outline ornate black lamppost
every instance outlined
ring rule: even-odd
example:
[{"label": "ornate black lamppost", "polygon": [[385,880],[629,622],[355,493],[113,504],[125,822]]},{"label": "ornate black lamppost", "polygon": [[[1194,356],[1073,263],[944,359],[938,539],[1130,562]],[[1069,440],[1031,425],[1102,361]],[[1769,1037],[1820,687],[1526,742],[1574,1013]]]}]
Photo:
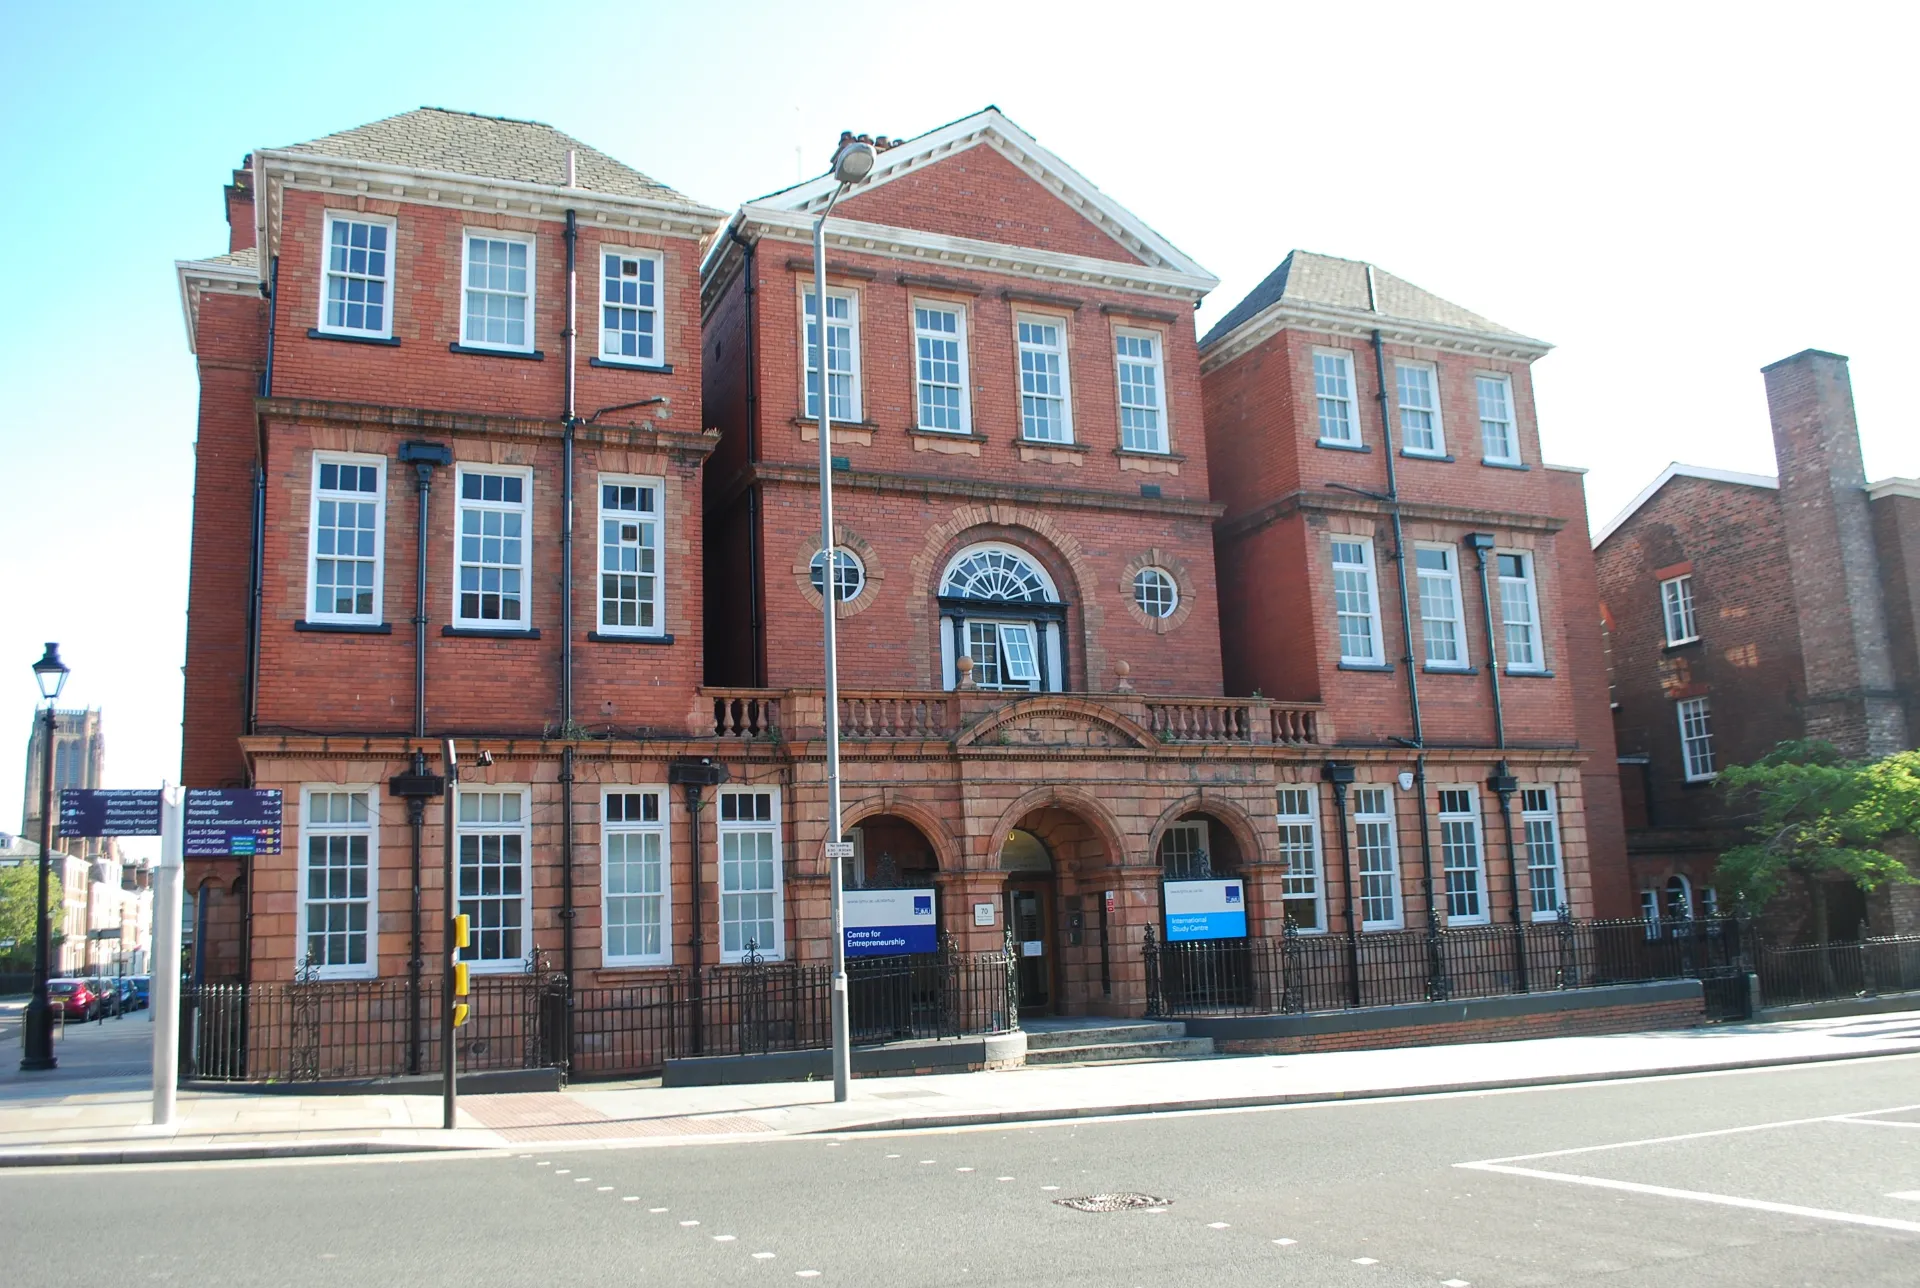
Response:
[{"label": "ornate black lamppost", "polygon": [[23,1055],[20,1066],[23,1071],[51,1070],[56,1067],[52,1038],[52,1015],[48,992],[50,935],[48,900],[50,882],[56,704],[70,670],[59,658],[57,643],[47,642],[44,655],[32,668],[45,704],[43,745],[39,864],[33,994],[23,1017]]}]

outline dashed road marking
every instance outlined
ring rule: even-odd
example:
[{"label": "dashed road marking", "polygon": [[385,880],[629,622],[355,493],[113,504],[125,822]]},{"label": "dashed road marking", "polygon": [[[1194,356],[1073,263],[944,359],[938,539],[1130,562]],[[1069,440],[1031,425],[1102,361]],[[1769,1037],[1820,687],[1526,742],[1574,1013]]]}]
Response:
[{"label": "dashed road marking", "polygon": [[808,1269],[795,1272],[797,1277],[807,1278],[820,1277],[821,1271]]},{"label": "dashed road marking", "polygon": [[1889,1193],[1886,1197],[1900,1200],[1913,1201],[1920,1201],[1920,1190],[1915,1190],[1911,1191],[1898,1191]]},{"label": "dashed road marking", "polygon": [[1208,1228],[1213,1229],[1223,1229],[1230,1228],[1229,1223],[1223,1222],[1213,1222],[1208,1224]]},{"label": "dashed road marking", "polygon": [[736,1240],[736,1236],[727,1234],[711,1236],[715,1242],[731,1242]]},{"label": "dashed road marking", "polygon": [[571,1169],[556,1169],[554,1173],[556,1175],[566,1175],[570,1174]]},{"label": "dashed road marking", "polygon": [[1046,1185],[1041,1187],[1040,1188],[1044,1191],[1058,1191],[1061,1187],[1057,1185]]},{"label": "dashed road marking", "polygon": [[670,1210],[665,1207],[655,1207],[649,1209],[650,1213],[661,1214],[668,1212]]},{"label": "dashed road marking", "polygon": [[1470,1282],[1455,1278],[1441,1281],[1441,1288],[1470,1288]]},{"label": "dashed road marking", "polygon": [[600,1192],[609,1192],[615,1187],[609,1186],[599,1186],[595,1188]]},{"label": "dashed road marking", "polygon": [[1011,1176],[1000,1176],[995,1179],[1000,1182],[1012,1182],[1015,1178]]},{"label": "dashed road marking", "polygon": [[777,1255],[771,1252],[762,1251],[751,1254],[753,1259],[772,1259]]},{"label": "dashed road marking", "polygon": [[1290,1238],[1277,1238],[1270,1241],[1277,1246],[1296,1246],[1297,1240]]},{"label": "dashed road marking", "polygon": [[924,1160],[920,1160],[920,1165],[929,1165],[933,1164],[938,1160],[932,1159],[926,1159]]},{"label": "dashed road marking", "polygon": [[623,1196],[622,1202],[639,1202],[639,1197],[637,1196]]},{"label": "dashed road marking", "polygon": [[968,1173],[973,1172],[975,1168],[968,1166],[964,1167],[956,1167],[954,1171],[962,1173]]},{"label": "dashed road marking", "polygon": [[895,1153],[884,1155],[888,1159],[896,1159],[902,1157],[902,1155]]},{"label": "dashed road marking", "polygon": [[698,1220],[683,1220],[678,1223],[683,1227],[690,1227],[697,1226],[700,1224]]},{"label": "dashed road marking", "polygon": [[1378,1260],[1367,1257],[1360,1257],[1352,1259],[1353,1264],[1360,1265],[1374,1265],[1378,1264]]}]

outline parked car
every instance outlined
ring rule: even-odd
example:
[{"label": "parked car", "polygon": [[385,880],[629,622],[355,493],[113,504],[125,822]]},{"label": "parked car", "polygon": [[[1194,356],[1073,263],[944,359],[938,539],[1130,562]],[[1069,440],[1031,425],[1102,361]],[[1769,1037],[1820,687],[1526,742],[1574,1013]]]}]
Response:
[{"label": "parked car", "polygon": [[106,977],[98,977],[91,981],[91,985],[101,998],[102,1013],[107,1016],[119,1017],[125,1010],[124,997],[120,981]]},{"label": "parked car", "polygon": [[151,978],[147,976],[129,976],[122,981],[124,995],[129,1009],[146,1009],[150,1004],[150,990]]},{"label": "parked car", "polygon": [[103,1009],[102,1000],[90,981],[76,978],[51,979],[48,983],[49,1002],[69,1022],[81,1022],[93,1020]]}]

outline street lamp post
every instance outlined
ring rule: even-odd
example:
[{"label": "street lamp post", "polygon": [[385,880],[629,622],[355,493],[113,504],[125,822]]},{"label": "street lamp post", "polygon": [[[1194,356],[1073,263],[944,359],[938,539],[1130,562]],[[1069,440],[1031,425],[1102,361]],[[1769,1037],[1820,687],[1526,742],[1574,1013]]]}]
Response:
[{"label": "street lamp post", "polygon": [[851,1058],[844,926],[844,863],[837,855],[841,840],[836,613],[838,598],[837,555],[832,506],[828,316],[826,285],[825,223],[834,205],[847,187],[867,177],[877,156],[871,144],[844,135],[831,165],[835,186],[814,224],[815,326],[821,532],[823,556],[822,592],[825,694],[826,775],[828,795],[827,850],[830,879],[832,958],[831,1006],[832,1056],[835,1102],[845,1102],[849,1097]]},{"label": "street lamp post", "polygon": [[43,742],[40,843],[33,994],[23,1017],[23,1054],[20,1066],[23,1071],[53,1070],[57,1065],[52,1042],[52,1016],[48,990],[50,937],[48,902],[50,879],[56,703],[70,670],[59,658],[57,643],[47,642],[43,657],[32,666],[45,705]]}]

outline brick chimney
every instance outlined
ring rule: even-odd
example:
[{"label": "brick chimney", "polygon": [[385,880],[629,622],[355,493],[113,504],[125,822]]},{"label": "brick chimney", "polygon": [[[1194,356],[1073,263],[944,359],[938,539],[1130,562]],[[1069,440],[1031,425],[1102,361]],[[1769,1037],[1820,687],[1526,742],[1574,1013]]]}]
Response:
[{"label": "brick chimney", "polygon": [[231,183],[224,188],[226,215],[230,228],[229,252],[255,247],[256,243],[253,179],[250,155],[243,160],[242,167],[233,171]]},{"label": "brick chimney", "polygon": [[1831,742],[1850,757],[1878,757],[1907,747],[1905,717],[1895,688],[1862,458],[1846,357],[1810,349],[1763,368],[1780,482],[1780,500],[1805,669],[1807,735]]}]

